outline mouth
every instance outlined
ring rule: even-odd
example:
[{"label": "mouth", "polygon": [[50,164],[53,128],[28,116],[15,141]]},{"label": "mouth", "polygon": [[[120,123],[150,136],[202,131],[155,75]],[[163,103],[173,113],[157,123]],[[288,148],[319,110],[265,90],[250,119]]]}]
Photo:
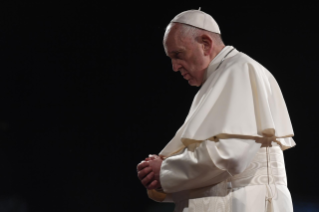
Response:
[{"label": "mouth", "polygon": [[187,73],[183,74],[182,75],[184,79],[188,78],[189,74]]}]

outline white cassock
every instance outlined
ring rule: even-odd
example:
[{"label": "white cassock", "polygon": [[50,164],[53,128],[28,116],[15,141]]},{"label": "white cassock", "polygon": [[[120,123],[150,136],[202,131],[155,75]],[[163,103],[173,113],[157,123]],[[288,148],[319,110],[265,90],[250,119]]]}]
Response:
[{"label": "white cassock", "polygon": [[283,155],[283,150],[293,147],[295,143],[292,138],[293,131],[287,109],[280,89],[273,75],[261,65],[254,60],[230,46],[226,46],[211,62],[207,70],[204,83],[194,98],[190,111],[184,123],[173,138],[160,153],[165,159],[161,165],[160,179],[162,186],[162,191],[156,190],[148,190],[149,197],[157,201],[170,202],[176,203],[175,212],[293,212],[292,201],[288,188]]}]

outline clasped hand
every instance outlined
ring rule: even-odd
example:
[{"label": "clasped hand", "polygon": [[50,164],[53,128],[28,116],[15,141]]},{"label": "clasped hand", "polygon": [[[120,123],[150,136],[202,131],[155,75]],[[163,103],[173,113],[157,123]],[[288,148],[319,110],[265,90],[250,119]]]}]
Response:
[{"label": "clasped hand", "polygon": [[138,177],[143,185],[148,189],[157,189],[161,188],[161,185],[159,177],[160,173],[160,170],[163,159],[162,157],[155,155],[148,155],[150,156],[136,166],[137,167]]}]

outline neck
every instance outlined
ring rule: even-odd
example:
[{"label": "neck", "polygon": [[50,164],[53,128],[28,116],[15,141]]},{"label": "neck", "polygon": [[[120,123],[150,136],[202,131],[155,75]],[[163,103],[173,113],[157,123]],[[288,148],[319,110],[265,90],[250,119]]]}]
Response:
[{"label": "neck", "polygon": [[212,61],[222,50],[225,46],[224,43],[223,45],[217,46],[216,45],[212,52],[210,56],[210,61]]},{"label": "neck", "polygon": [[207,72],[207,69],[211,61],[222,51],[225,46],[224,43],[223,45],[217,46],[214,47],[209,57],[209,59],[206,69],[205,68],[204,73]]}]

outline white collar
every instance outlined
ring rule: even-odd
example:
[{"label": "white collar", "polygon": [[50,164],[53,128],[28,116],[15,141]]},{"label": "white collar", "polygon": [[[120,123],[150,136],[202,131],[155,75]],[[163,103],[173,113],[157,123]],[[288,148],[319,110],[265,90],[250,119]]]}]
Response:
[{"label": "white collar", "polygon": [[[228,58],[235,55],[238,51],[232,46],[225,46],[213,59],[210,63],[206,70],[204,77],[204,83],[206,80],[212,73],[216,71],[216,69],[222,61],[225,56],[227,55],[227,59]],[[228,56],[227,54],[233,49],[234,49]]]}]

